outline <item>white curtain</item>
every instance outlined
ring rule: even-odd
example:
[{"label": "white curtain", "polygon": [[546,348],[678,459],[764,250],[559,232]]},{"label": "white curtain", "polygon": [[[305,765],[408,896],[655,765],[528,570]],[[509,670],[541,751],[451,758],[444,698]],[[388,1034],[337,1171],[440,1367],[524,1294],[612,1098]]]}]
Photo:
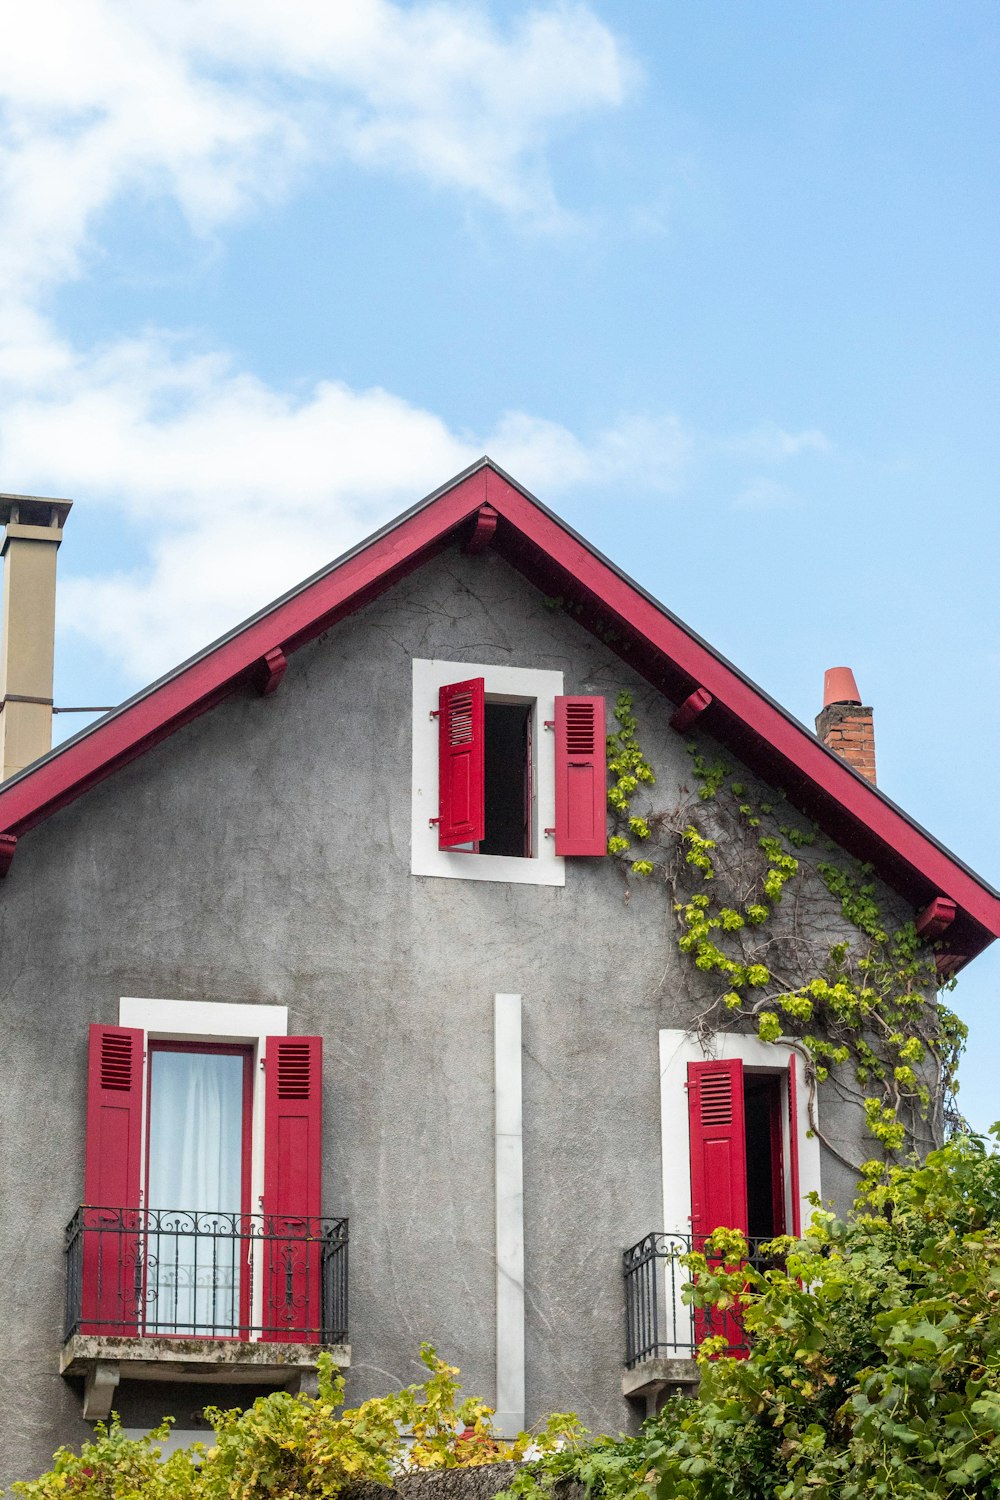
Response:
[{"label": "white curtain", "polygon": [[238,1236],[242,1177],[243,1056],[235,1054],[153,1050],[151,1065],[147,1205],[150,1211],[146,1248],[146,1331],[184,1335],[224,1336],[238,1332],[241,1244]]}]

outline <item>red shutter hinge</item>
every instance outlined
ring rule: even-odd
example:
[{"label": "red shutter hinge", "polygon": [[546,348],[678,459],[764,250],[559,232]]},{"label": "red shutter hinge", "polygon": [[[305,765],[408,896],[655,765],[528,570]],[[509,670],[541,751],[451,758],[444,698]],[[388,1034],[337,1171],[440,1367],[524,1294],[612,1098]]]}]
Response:
[{"label": "red shutter hinge", "polygon": [[439,817],[429,818],[429,826],[433,827],[439,825],[441,821]]},{"label": "red shutter hinge", "polygon": [[555,726],[555,720],[545,720],[544,723],[544,729],[554,730]]},{"label": "red shutter hinge", "polygon": [[545,836],[554,836],[556,832],[556,828],[552,827],[550,828],[545,828],[544,831]]},{"label": "red shutter hinge", "polygon": [[440,710],[432,710],[429,714],[430,719],[435,719],[440,717]]}]

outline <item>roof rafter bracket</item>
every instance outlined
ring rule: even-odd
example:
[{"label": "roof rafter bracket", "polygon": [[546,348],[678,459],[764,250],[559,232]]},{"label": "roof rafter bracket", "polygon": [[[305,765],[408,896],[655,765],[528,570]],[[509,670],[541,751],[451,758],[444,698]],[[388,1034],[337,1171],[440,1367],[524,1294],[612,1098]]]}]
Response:
[{"label": "roof rafter bracket", "polygon": [[678,706],[669,720],[670,727],[680,733],[685,732],[694,722],[713,702],[713,696],[705,689],[699,686]]},{"label": "roof rafter bracket", "polygon": [[17,840],[16,836],[9,834],[0,834],[0,879],[6,876],[10,868],[16,848]]},{"label": "roof rafter bracket", "polygon": [[486,503],[479,507],[474,518],[472,529],[467,535],[462,548],[463,552],[470,555],[478,555],[485,551],[492,541],[497,527],[498,513],[495,508]]},{"label": "roof rafter bracket", "polygon": [[936,970],[940,978],[947,980],[953,978],[957,973],[969,960],[969,953],[940,953],[936,955],[935,962]]},{"label": "roof rafter bracket", "polygon": [[938,895],[934,898],[917,917],[915,924],[918,935],[926,941],[936,940],[950,927],[956,916],[956,902],[946,897]]},{"label": "roof rafter bracket", "polygon": [[260,696],[268,696],[274,693],[280,684],[287,668],[287,658],[281,647],[273,647],[255,665],[253,672],[253,682]]}]

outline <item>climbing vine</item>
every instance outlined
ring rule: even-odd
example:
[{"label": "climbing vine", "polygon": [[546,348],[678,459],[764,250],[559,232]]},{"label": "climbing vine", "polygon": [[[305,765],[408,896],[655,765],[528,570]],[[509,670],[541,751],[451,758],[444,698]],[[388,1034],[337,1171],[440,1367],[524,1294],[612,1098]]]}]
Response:
[{"label": "climbing vine", "polygon": [[[812,1129],[839,1158],[873,1181],[884,1174],[886,1161],[899,1155],[910,1138],[931,1144],[959,1118],[955,1109],[956,1071],[967,1029],[947,1006],[930,998],[939,987],[933,946],[921,941],[911,920],[896,927],[882,915],[872,866],[840,859],[836,846],[826,841],[820,858],[805,858],[802,851],[821,843],[820,829],[800,826],[785,810],[782,792],[759,799],[723,758],[708,759],[695,741],[688,744],[693,791],[682,793],[672,808],[634,810],[634,798],[657,780],[640,744],[632,696],[623,691],[614,706],[616,726],[608,736],[609,804],[613,826],[607,850],[619,863],[629,899],[632,878],[664,885],[677,926],[677,946],[700,978],[697,994],[708,997],[693,1026],[706,1043],[718,1031],[753,1029],[762,1041],[791,1043],[804,1059]],[[816,1084],[827,1081],[863,1107],[868,1130],[881,1150],[881,1160],[851,1163],[819,1131],[815,1108]],[[854,933],[845,940],[842,923],[831,921],[831,896]]]}]

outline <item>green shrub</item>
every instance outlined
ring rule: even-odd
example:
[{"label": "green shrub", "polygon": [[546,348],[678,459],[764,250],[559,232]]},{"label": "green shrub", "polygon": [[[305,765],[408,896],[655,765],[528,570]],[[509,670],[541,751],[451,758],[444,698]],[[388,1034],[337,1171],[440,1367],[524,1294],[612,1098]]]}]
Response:
[{"label": "green shrub", "polygon": [[511,1488],[523,1500],[546,1500],[565,1479],[578,1480],[591,1500],[895,1500],[937,1497],[1000,1497],[1000,1158],[980,1139],[964,1137],[931,1154],[923,1165],[892,1169],[886,1182],[882,1164],[873,1164],[848,1223],[818,1211],[804,1239],[775,1241],[785,1266],[758,1273],[744,1264],[746,1245],[738,1234],[720,1230],[709,1248],[713,1261],[690,1255],[688,1300],[702,1306],[740,1307],[752,1344],[747,1359],[720,1358],[710,1343],[701,1351],[702,1383],[697,1401],[676,1398],[634,1438],[573,1446],[526,1466]]},{"label": "green shrub", "polygon": [[752,1347],[748,1359],[705,1359],[699,1400],[680,1413],[675,1409],[648,1431],[643,1460],[659,1500],[856,1500],[860,1497],[1000,1496],[1000,1159],[979,1140],[964,1137],[931,1154],[923,1165],[893,1169],[886,1184],[872,1174],[847,1225],[819,1211],[803,1241],[777,1241],[787,1257],[784,1269],[709,1271],[702,1259],[690,1257],[697,1284],[688,1294],[696,1303],[741,1304]]},{"label": "green shrub", "polygon": [[454,1468],[522,1458],[529,1446],[546,1451],[581,1430],[574,1416],[553,1417],[538,1434],[521,1433],[512,1443],[497,1438],[492,1429],[492,1409],[473,1396],[459,1402],[458,1370],[437,1357],[433,1348],[424,1344],[420,1354],[428,1373],[424,1382],[343,1410],[344,1381],[328,1356],[320,1356],[318,1397],[278,1392],[259,1398],[248,1411],[207,1409],[215,1437],[160,1461],[160,1445],[169,1432],[169,1421],[148,1438],[129,1439],[115,1419],[107,1426],[98,1423],[94,1439],[77,1454],[64,1447],[55,1456],[53,1468],[37,1480],[14,1483],[13,1493],[27,1500],[192,1500],[331,1500],[348,1484],[365,1480],[391,1484],[395,1474],[409,1470]]}]

